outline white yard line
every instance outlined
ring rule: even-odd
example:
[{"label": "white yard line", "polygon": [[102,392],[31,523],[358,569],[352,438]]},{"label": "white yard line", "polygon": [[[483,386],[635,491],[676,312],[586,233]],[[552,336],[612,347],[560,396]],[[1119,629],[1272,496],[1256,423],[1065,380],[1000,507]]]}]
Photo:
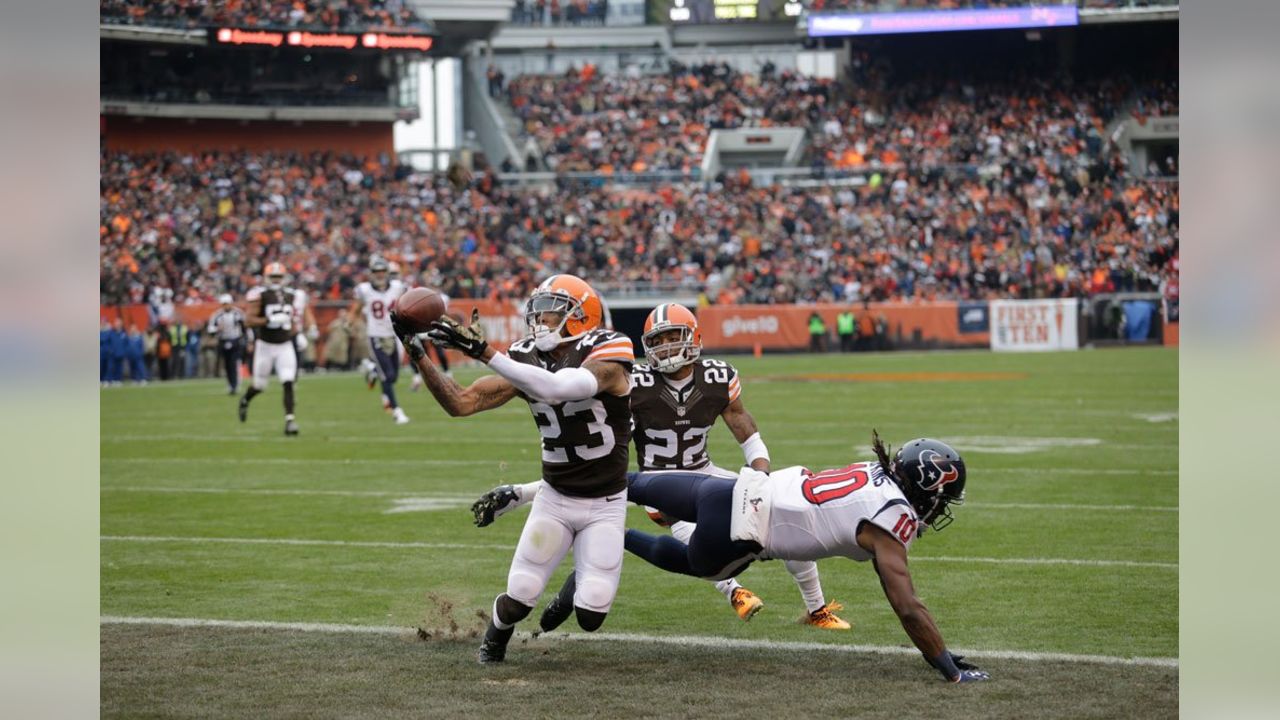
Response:
[{"label": "white yard line", "polygon": [[1179,512],[1179,508],[1175,506],[1104,505],[1084,504],[1023,503],[984,503],[972,502],[964,504],[963,509],[1013,509],[1046,510],[1114,511],[1151,512]]},{"label": "white yard line", "polygon": [[[704,636],[668,636],[626,633],[554,633],[544,637],[550,639],[589,642],[627,642],[721,649],[767,650],[793,652],[822,652],[919,656],[918,649],[899,646],[813,643],[729,638]],[[278,630],[310,633],[359,634],[398,636],[414,632],[414,628],[391,626],[276,621],[114,616],[100,616],[101,625],[142,625],[193,628]],[[1166,657],[1132,657],[993,649],[976,650],[954,649],[958,653],[977,659],[1092,663],[1097,664],[1178,668],[1179,659]],[[522,637],[529,637],[528,633],[518,633]]]},{"label": "white yard line", "polygon": [[[390,497],[412,499],[425,499],[447,501],[470,502],[479,496],[474,494],[424,493],[413,490],[330,490],[251,488],[176,487],[169,486],[101,486],[100,492],[156,493],[167,494],[236,494],[294,496]],[[1175,506],[1161,506],[1025,503],[966,503],[964,508],[993,509],[1006,509],[1090,511],[1178,512],[1179,508]]]},{"label": "white yard line", "polygon": [[527,459],[508,460],[465,460],[424,458],[420,459],[385,459],[375,458],[365,459],[341,458],[335,459],[313,458],[239,458],[217,457],[167,458],[103,458],[99,461],[103,464],[177,464],[208,463],[222,465],[310,465],[331,466],[378,465],[412,467],[425,466],[499,466],[509,462],[521,462],[533,465],[539,462],[539,457],[533,456]]},{"label": "white yard line", "polygon": [[100,492],[111,492],[195,494],[239,494],[293,496],[385,497],[424,499],[459,502],[469,504],[480,496],[477,494],[429,494],[406,490],[399,491],[323,490],[293,489],[181,487],[161,487],[127,486],[115,487],[105,486],[100,488]]},{"label": "white yard line", "polygon": [[[110,542],[219,544],[247,544],[303,546],[329,546],[416,549],[447,549],[514,550],[513,546],[492,544],[328,540],[288,538],[229,538],[207,537],[151,536],[121,536],[105,535],[100,537],[100,541]],[[928,556],[911,557],[913,562],[978,563],[987,564],[1095,566],[1102,567],[1145,567],[1177,570],[1178,563],[1147,562],[1123,560],[1062,559],[1054,558],[1003,558]]]},{"label": "white yard line", "polygon": [[331,546],[373,548],[418,549],[468,549],[513,551],[513,545],[377,541],[358,541],[282,538],[234,538],[155,536],[100,536],[100,541],[109,542],[201,544],[241,544],[297,546]]},{"label": "white yard line", "polygon": [[[216,442],[278,443],[285,442],[284,437],[273,431],[259,435],[227,435],[184,433],[140,434],[118,434],[104,435],[100,438],[102,443],[157,442],[185,441],[211,443]],[[403,437],[387,436],[338,436],[315,433],[327,443],[362,444],[411,444],[430,447],[432,442],[422,436]],[[448,445],[461,444],[494,444],[506,442],[505,438],[485,437],[453,437],[448,440]],[[534,445],[535,441],[531,438],[530,445]]]}]

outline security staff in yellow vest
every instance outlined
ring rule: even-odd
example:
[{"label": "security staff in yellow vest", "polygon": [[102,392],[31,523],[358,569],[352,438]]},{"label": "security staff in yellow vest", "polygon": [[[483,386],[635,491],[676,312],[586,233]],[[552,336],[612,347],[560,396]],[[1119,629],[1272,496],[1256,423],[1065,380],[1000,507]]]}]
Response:
[{"label": "security staff in yellow vest", "polygon": [[853,348],[855,336],[856,321],[854,313],[850,310],[846,309],[837,316],[837,334],[839,338],[840,352],[850,352]]},{"label": "security staff in yellow vest", "polygon": [[827,328],[820,315],[816,311],[811,314],[809,321],[809,332],[811,337],[810,346],[810,352],[821,352],[825,350],[825,343]]}]

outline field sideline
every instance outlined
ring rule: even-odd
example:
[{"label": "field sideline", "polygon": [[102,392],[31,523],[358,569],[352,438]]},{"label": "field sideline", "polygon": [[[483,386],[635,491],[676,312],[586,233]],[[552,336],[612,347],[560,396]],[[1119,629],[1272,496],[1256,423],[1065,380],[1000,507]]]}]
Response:
[{"label": "field sideline", "polygon": [[[835,633],[802,627],[800,595],[780,563],[759,563],[739,578],[767,602],[764,611],[744,625],[707,583],[665,574],[630,556],[602,640],[569,643],[580,631],[514,642],[506,668],[487,669],[474,665],[475,635],[504,579],[524,511],[482,530],[471,527],[467,504],[491,485],[537,478],[537,435],[526,408],[514,404],[478,418],[447,419],[428,396],[399,388],[412,424],[396,427],[355,375],[307,376],[298,384],[300,438],[283,438],[278,384],[254,402],[248,424],[235,421],[234,400],[216,380],[102,390],[101,418],[102,706],[104,716],[190,715],[475,716],[498,703],[535,716],[707,716],[737,709],[804,716],[901,717],[904,707],[885,698],[935,699],[965,716],[1166,717],[1177,713],[1178,441],[1177,351],[1147,348],[1026,355],[966,353],[729,357],[743,374],[745,403],[757,418],[777,467],[800,464],[817,469],[866,458],[872,426],[894,444],[925,434],[952,442],[969,465],[968,500],[951,529],[922,537],[912,549],[913,576],[951,647],[972,653],[997,680],[979,688],[949,688],[920,660],[891,612],[868,565],[833,559],[820,562],[827,597],[842,602],[853,632]],[[742,454],[723,427],[712,432],[711,453],[718,464],[734,467]],[[628,526],[653,527],[633,506]]]}]

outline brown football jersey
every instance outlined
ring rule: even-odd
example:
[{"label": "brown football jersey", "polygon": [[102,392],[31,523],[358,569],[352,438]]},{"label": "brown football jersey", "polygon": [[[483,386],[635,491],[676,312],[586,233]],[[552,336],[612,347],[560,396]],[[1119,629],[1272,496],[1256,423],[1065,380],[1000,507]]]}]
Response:
[{"label": "brown football jersey", "polygon": [[[602,497],[625,489],[632,421],[629,397],[602,392],[591,398],[554,404],[526,397],[542,438],[542,478],[560,493],[580,497]],[[579,367],[588,360],[604,360],[622,363],[628,371],[635,360],[633,346],[628,337],[618,332],[599,329],[589,332],[573,344],[559,358],[536,350],[531,337],[512,343],[507,354],[516,361],[541,367],[553,372],[566,368]]]},{"label": "brown football jersey", "polygon": [[679,390],[669,384],[664,375],[645,365],[638,365],[632,372],[631,408],[634,419],[634,436],[639,466],[642,471],[679,469],[684,470],[701,469],[710,463],[707,451],[707,435],[727,406],[740,395],[740,385],[736,370],[728,363],[712,359],[703,359],[696,362],[689,383]]},{"label": "brown football jersey", "polygon": [[288,313],[292,316],[289,326],[272,328],[264,325],[253,329],[257,338],[265,342],[274,343],[287,343],[292,341],[295,334],[292,317],[296,300],[296,291],[291,288],[276,289],[264,287],[250,289],[246,299],[256,307],[257,313],[266,318],[278,313]]}]

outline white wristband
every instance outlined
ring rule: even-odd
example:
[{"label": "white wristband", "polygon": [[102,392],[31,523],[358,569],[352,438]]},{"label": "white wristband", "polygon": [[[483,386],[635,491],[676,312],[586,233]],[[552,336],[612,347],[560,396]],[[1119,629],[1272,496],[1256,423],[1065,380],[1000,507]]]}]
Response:
[{"label": "white wristband", "polygon": [[767,461],[770,459],[767,448],[762,439],[758,431],[741,443],[745,461],[748,466],[756,459],[763,459]]}]

